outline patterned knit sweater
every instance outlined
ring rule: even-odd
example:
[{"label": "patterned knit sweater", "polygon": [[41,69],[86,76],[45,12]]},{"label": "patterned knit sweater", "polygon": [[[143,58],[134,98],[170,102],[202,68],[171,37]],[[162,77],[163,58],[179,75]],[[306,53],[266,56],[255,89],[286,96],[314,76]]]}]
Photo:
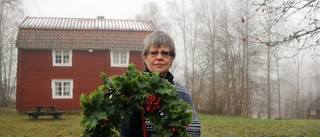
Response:
[{"label": "patterned knit sweater", "polygon": [[[193,122],[190,124],[188,126],[187,132],[193,136],[191,137],[200,137],[201,133],[201,125],[199,119],[198,121],[198,116],[192,104],[192,101],[189,93],[180,83],[173,81],[173,76],[169,71],[168,73],[165,79],[166,79],[173,84],[175,84],[176,88],[178,92],[178,97],[189,104],[190,104],[191,107],[193,112]],[[120,136],[123,137],[143,137],[143,126],[142,128],[141,118],[139,113],[136,113],[130,118],[128,120],[121,124],[121,131]],[[155,131],[153,124],[149,121],[145,121],[146,126],[146,130],[148,137],[152,135]]]}]

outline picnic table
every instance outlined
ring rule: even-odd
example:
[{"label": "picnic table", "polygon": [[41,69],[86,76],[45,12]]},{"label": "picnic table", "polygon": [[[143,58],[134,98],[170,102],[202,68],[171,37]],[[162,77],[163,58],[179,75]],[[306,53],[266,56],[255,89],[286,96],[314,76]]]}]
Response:
[{"label": "picnic table", "polygon": [[[50,115],[48,116],[53,116],[54,119],[58,119],[62,116],[61,115],[65,113],[65,111],[56,111],[56,106],[52,105],[41,105],[37,106],[33,106],[35,107],[35,111],[31,111],[25,112],[24,113],[28,115],[30,119],[36,119],[40,116],[45,116]],[[44,108],[47,108],[45,111]]]}]

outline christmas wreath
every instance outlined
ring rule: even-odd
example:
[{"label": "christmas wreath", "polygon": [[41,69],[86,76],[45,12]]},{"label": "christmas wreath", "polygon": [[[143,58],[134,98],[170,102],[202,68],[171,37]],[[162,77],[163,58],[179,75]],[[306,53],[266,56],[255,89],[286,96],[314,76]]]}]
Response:
[{"label": "christmas wreath", "polygon": [[140,112],[142,120],[148,120],[153,123],[156,133],[152,136],[190,136],[187,132],[187,125],[192,122],[192,113],[190,105],[178,98],[176,87],[165,79],[159,77],[159,73],[142,73],[136,70],[134,65],[130,64],[127,71],[122,75],[107,78],[105,73],[100,73],[104,84],[100,86],[88,96],[82,94],[80,98],[80,105],[84,108],[83,112],[84,116],[81,122],[81,126],[85,129],[82,136],[118,136],[120,124],[125,120],[131,117],[134,112]]}]

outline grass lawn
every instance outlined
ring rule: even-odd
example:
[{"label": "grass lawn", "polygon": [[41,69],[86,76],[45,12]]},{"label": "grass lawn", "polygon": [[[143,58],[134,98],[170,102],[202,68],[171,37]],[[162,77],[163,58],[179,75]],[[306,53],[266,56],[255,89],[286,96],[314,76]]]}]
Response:
[{"label": "grass lawn", "polygon": [[83,131],[83,127],[80,127],[80,122],[82,118],[82,115],[63,114],[60,119],[56,120],[51,116],[41,116],[36,120],[29,119],[28,115],[23,114],[19,114],[15,109],[6,109],[0,108],[0,137],[71,137],[80,136]]},{"label": "grass lawn", "polygon": [[[262,137],[266,136],[271,137],[316,137],[320,136],[320,120],[262,120],[250,118],[236,117],[217,116],[209,115],[199,115],[200,120],[202,125],[202,137],[227,136],[228,137],[255,137],[257,136]],[[55,120],[50,116],[41,116],[36,120],[32,120],[26,115],[22,114],[18,114],[14,109],[0,108],[0,137],[76,137],[81,135],[83,131],[83,127],[80,127],[80,122],[82,118],[82,115],[72,114],[63,114],[59,120]]]},{"label": "grass lawn", "polygon": [[265,120],[251,118],[235,117],[220,116],[204,115],[199,115],[202,127],[202,136],[207,137],[216,136],[220,137],[221,136],[226,137],[224,136],[231,137],[320,137],[320,120],[302,119],[297,119],[293,120],[291,119],[283,120],[279,120],[263,119]]}]

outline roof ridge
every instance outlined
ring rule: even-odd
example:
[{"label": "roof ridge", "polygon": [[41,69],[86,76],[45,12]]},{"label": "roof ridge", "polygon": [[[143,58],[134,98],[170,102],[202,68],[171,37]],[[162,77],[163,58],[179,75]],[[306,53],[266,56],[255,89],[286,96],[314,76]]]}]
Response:
[{"label": "roof ridge", "polygon": [[89,18],[67,17],[26,17],[22,23],[21,22],[20,28],[24,28],[45,29],[79,29],[90,30],[94,29],[103,30],[121,30],[142,31],[154,31],[155,27],[153,23],[149,21],[140,20],[128,19],[108,19],[101,16],[96,17],[98,18]]},{"label": "roof ridge", "polygon": [[[103,16],[97,16],[97,18],[83,17],[40,17],[32,16],[28,16],[24,19],[31,18],[40,18],[51,19],[49,18],[54,19],[98,19],[113,20],[122,20],[127,21],[125,20],[132,21],[138,21],[149,22],[145,20],[131,19],[124,19],[108,18],[104,18],[105,17]],[[98,18],[100,17],[104,17],[102,18]]]}]

